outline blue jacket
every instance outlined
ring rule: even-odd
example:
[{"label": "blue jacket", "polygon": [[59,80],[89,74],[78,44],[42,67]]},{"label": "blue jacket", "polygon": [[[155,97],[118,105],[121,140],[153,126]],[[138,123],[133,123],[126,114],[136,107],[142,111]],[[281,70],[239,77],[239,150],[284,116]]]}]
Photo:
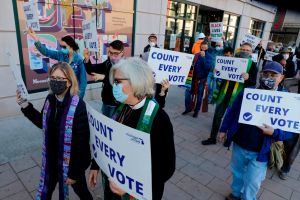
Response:
[{"label": "blue jacket", "polygon": [[[203,58],[201,55],[195,56],[195,58],[198,57],[197,61],[195,65],[195,70],[197,79],[200,80],[207,79],[209,72],[212,69],[213,65],[213,58],[211,54],[206,51],[205,55]],[[199,52],[198,54],[200,54]]]},{"label": "blue jacket", "polygon": [[[73,59],[70,65],[74,71],[78,81],[80,93],[79,95],[82,99],[84,96],[87,84],[87,81],[85,68],[83,62],[83,60],[80,55],[76,52],[74,52],[73,57]],[[48,49],[45,45],[38,41],[34,43],[39,52],[45,56],[58,61],[65,62],[69,63],[69,59],[68,54],[65,53],[61,51],[52,50]]]},{"label": "blue jacket", "polygon": [[[238,123],[243,96],[244,90],[242,90],[238,95],[235,100],[232,106],[227,111],[221,126],[220,131],[220,132],[224,132],[227,133],[227,138],[224,144],[224,146],[229,147],[232,141],[234,136],[237,132],[240,126],[240,123]],[[257,158],[257,161],[264,162],[268,162],[271,144],[272,144],[272,140],[279,141],[285,140],[291,138],[295,136],[295,134],[290,132],[279,130],[281,129],[275,129],[273,135],[271,136],[264,135],[263,144]],[[253,88],[255,87],[250,87]]]}]

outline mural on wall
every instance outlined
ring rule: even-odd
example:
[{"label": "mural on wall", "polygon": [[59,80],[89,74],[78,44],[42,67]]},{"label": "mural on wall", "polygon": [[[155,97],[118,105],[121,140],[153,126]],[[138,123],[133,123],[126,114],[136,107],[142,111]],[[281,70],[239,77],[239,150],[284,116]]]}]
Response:
[{"label": "mural on wall", "polygon": [[[81,56],[85,47],[82,28],[82,21],[87,20],[96,19],[97,32],[98,36],[98,53],[92,53],[91,58],[92,63],[100,63],[107,59],[107,52],[108,44],[114,40],[119,39],[125,43],[125,56],[131,56],[132,47],[133,14],[134,4],[134,0],[35,0],[38,10],[38,15],[40,26],[40,31],[36,31],[37,35],[42,43],[51,49],[60,50],[59,39],[65,36],[69,35],[75,38],[80,48]],[[26,29],[26,25],[23,7],[24,1],[18,0],[13,2],[17,4],[18,19],[15,22],[19,24],[20,30],[21,45],[23,61],[20,66],[24,67],[25,83],[29,91],[38,90],[48,88],[48,73],[49,69],[56,61],[43,56],[36,49],[33,41],[30,36],[23,33]]]}]

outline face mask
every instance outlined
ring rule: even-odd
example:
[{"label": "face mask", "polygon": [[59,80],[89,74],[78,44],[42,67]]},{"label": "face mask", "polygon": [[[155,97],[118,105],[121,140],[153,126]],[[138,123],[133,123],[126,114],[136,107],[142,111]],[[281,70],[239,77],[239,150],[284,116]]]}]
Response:
[{"label": "face mask", "polygon": [[216,50],[219,51],[223,50],[223,48],[218,46],[217,45]]},{"label": "face mask", "polygon": [[149,42],[149,44],[152,48],[153,47],[157,44],[154,42]]},{"label": "face mask", "polygon": [[70,53],[69,52],[68,48],[62,48],[61,51],[66,54]]},{"label": "face mask", "polygon": [[286,61],[289,57],[289,55],[288,54],[284,54],[283,56]]},{"label": "face mask", "polygon": [[240,58],[249,58],[250,54],[247,52],[241,51],[239,55],[240,55]]},{"label": "face mask", "polygon": [[50,83],[49,83],[51,91],[55,94],[58,95],[62,94],[67,88],[67,81],[60,81],[54,80],[50,80]]},{"label": "face mask", "polygon": [[266,90],[270,90],[274,89],[275,83],[276,82],[274,78],[268,77],[269,78],[261,77],[259,80],[260,86],[261,88]]},{"label": "face mask", "polygon": [[125,101],[128,97],[128,95],[124,93],[122,89],[122,85],[121,83],[117,84],[114,83],[113,86],[113,95],[118,102],[124,103]]}]

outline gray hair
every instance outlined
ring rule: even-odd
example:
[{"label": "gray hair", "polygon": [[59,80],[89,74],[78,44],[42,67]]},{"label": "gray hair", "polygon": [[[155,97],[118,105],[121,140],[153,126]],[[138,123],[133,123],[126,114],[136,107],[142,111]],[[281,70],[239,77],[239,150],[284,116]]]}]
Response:
[{"label": "gray hair", "polygon": [[145,97],[152,98],[154,93],[154,79],[152,70],[147,63],[140,58],[136,57],[131,57],[125,59],[125,58],[121,60],[111,68],[109,78],[110,78],[110,82],[113,86],[114,78],[114,74],[116,70],[120,71],[124,77],[129,79],[131,86],[134,92],[134,96],[139,99],[141,99]]}]

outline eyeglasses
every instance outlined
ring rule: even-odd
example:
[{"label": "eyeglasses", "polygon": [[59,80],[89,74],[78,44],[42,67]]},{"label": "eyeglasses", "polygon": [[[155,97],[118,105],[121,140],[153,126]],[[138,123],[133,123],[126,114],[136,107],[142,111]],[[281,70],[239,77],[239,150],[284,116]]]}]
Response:
[{"label": "eyeglasses", "polygon": [[122,83],[123,80],[130,80],[127,78],[115,78],[113,82],[113,83],[117,85],[121,83]]},{"label": "eyeglasses", "polygon": [[122,52],[123,54],[123,51],[117,52],[108,51],[108,55],[113,56],[117,56],[121,54]]},{"label": "eyeglasses", "polygon": [[56,76],[58,77],[52,76],[49,77],[50,80],[62,81],[69,80],[67,78]]}]

